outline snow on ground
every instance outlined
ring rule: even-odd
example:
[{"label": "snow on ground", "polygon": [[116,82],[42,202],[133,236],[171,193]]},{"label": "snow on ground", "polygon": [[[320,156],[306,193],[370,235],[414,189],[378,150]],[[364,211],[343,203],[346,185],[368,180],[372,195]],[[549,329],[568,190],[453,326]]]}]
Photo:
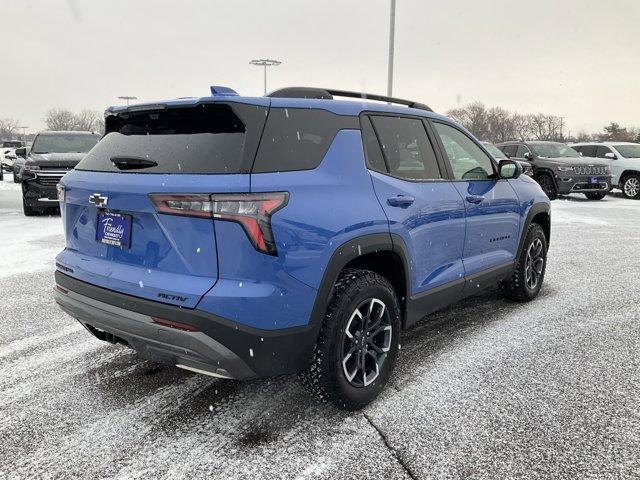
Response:
[{"label": "snow on ground", "polygon": [[0,278],[9,276],[22,272],[34,272],[53,268],[53,258],[64,246],[63,228],[59,216],[42,216],[27,218],[22,214],[21,193],[21,185],[13,183],[12,174],[5,174],[4,181],[0,181],[0,233],[1,237],[0,272]]},{"label": "snow on ground", "polygon": [[127,348],[101,343],[53,305],[52,290],[53,255],[64,245],[59,218],[21,217],[18,191],[5,180],[0,189],[0,230],[2,237],[0,324],[0,478],[331,478],[610,478],[640,477],[640,314],[639,309],[640,203],[613,196],[599,202],[585,202],[579,195],[554,201],[551,250],[544,288],[536,301],[525,305],[506,302],[493,290],[432,315],[404,334],[396,374],[380,399],[359,413],[343,413],[319,403],[305,393],[293,376],[245,382],[225,381],[143,361]]}]

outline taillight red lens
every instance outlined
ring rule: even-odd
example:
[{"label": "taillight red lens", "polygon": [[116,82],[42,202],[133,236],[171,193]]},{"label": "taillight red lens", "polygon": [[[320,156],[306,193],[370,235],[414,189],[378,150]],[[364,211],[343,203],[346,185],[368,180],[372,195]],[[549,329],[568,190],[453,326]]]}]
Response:
[{"label": "taillight red lens", "polygon": [[244,194],[214,194],[210,195],[198,194],[154,194],[149,195],[158,213],[207,218],[212,218],[239,223],[243,228],[255,248],[259,251],[272,255],[277,255],[277,250],[271,227],[271,216],[287,204],[288,192],[270,192],[268,193]]}]

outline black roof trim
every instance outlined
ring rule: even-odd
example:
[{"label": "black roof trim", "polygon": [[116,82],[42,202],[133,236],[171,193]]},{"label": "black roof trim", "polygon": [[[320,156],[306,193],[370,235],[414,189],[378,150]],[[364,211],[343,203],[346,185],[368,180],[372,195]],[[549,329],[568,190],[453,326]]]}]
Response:
[{"label": "black roof trim", "polygon": [[292,98],[321,99],[331,100],[336,97],[360,98],[358,99],[380,101],[404,105],[408,107],[434,112],[429,106],[415,101],[380,95],[361,92],[357,92],[342,90],[307,87],[289,87],[274,91],[268,94],[267,97]]}]

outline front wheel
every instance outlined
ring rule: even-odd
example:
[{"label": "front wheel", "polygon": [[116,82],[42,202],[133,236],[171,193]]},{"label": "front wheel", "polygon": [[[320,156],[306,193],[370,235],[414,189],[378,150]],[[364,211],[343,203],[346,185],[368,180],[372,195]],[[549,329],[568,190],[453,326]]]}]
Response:
[{"label": "front wheel", "polygon": [[37,213],[37,211],[32,208],[33,207],[28,206],[25,200],[24,195],[23,198],[23,212],[25,216],[35,216]]},{"label": "front wheel", "polygon": [[353,269],[346,269],[338,277],[309,366],[300,376],[305,388],[325,401],[345,410],[356,410],[365,406],[377,397],[384,388],[392,373],[398,350],[400,330],[400,309],[395,291],[387,279],[372,271]]},{"label": "front wheel", "polygon": [[549,199],[553,200],[557,199],[558,195],[557,189],[553,180],[548,174],[541,174],[537,180],[542,189]]},{"label": "front wheel", "polygon": [[547,240],[543,230],[540,225],[533,223],[528,227],[524,243],[524,247],[518,259],[514,272],[510,278],[500,283],[500,290],[507,299],[520,302],[524,302],[532,300],[537,296],[540,290],[545,276],[547,253]]},{"label": "front wheel", "polygon": [[587,199],[592,200],[600,200],[604,199],[607,194],[608,193],[586,193],[585,195]]},{"label": "front wheel", "polygon": [[621,184],[621,189],[624,196],[629,199],[640,199],[640,176],[633,174],[625,177]]}]

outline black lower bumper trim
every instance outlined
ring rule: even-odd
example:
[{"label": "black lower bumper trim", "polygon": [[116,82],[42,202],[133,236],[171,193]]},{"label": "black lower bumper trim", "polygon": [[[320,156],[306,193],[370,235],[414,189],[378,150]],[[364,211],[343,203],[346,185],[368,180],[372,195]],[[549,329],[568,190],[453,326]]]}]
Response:
[{"label": "black lower bumper trim", "polygon": [[[209,313],[174,306],[139,298],[113,291],[78,280],[59,271],[55,271],[55,282],[63,289],[102,303],[142,315],[170,320],[192,326],[226,348],[245,363],[256,377],[260,377],[294,373],[298,373],[307,367],[319,330],[319,326],[313,325],[276,330],[265,330],[252,328]],[[104,318],[101,327],[107,331],[109,327],[104,325]]]}]

